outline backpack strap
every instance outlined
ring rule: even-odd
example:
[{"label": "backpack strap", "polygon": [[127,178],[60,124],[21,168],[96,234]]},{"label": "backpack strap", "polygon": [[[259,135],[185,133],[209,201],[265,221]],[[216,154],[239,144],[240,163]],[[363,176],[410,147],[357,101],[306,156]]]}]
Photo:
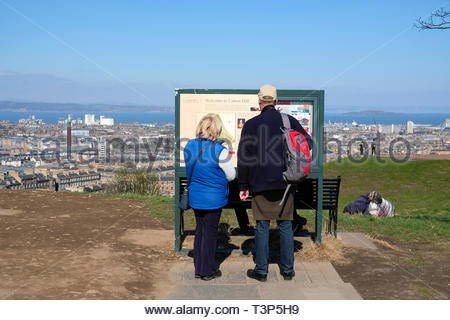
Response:
[{"label": "backpack strap", "polygon": [[291,129],[290,121],[288,115],[282,112],[280,112],[281,118],[282,116],[283,126],[287,129]]},{"label": "backpack strap", "polygon": [[[289,117],[288,115],[282,112],[280,112],[280,113],[283,123],[284,128],[285,128],[289,130],[291,129],[291,126],[290,122]],[[286,198],[291,187],[291,184],[288,184],[286,189],[284,193],[281,201],[278,205],[283,206],[285,202]]]}]

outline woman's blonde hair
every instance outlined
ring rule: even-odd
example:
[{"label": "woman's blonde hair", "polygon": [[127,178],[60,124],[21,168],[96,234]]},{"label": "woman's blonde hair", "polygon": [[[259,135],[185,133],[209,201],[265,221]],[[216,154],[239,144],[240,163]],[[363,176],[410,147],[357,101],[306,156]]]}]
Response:
[{"label": "woman's blonde hair", "polygon": [[214,141],[218,139],[222,132],[222,124],[221,122],[216,116],[212,115],[206,115],[201,119],[196,128],[196,137],[197,137]]}]

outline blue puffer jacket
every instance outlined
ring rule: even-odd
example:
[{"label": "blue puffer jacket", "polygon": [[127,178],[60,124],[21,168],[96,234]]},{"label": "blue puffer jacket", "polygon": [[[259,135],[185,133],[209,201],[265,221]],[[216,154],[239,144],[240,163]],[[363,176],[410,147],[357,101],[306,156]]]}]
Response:
[{"label": "blue puffer jacket", "polygon": [[367,195],[363,195],[359,196],[357,200],[345,206],[343,211],[346,212],[353,214],[362,213],[365,215],[369,215],[368,209],[369,205],[368,194]]},{"label": "blue puffer jacket", "polygon": [[[191,207],[195,209],[208,210],[222,208],[228,203],[228,182],[224,172],[219,166],[219,156],[224,148],[219,142],[214,142],[205,149],[195,166],[189,188],[189,203]],[[189,178],[193,165],[198,154],[205,146],[212,141],[204,139],[192,139],[187,144],[184,150],[184,156],[186,167],[187,178]]]}]

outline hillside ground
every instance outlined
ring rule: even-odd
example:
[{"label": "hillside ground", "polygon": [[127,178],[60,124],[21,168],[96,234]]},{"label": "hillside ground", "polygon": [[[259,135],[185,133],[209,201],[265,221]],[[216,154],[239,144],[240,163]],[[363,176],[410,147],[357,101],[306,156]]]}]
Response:
[{"label": "hillside ground", "polygon": [[[375,252],[356,249],[342,248],[345,258],[332,262],[345,280],[352,283],[365,299],[388,299],[437,298],[450,297],[450,160],[418,160],[401,163],[396,163],[388,159],[381,159],[383,164],[373,157],[364,162],[355,163],[345,159],[340,162],[335,161],[324,165],[324,177],[334,178],[340,175],[342,179],[339,200],[338,233],[343,231],[367,233],[380,248]],[[342,214],[344,206],[356,200],[360,196],[372,190],[377,190],[385,198],[395,205],[395,218],[376,218],[359,215]],[[153,205],[154,209],[148,215],[172,221],[172,198],[153,197],[145,201]],[[224,210],[220,221],[237,228],[235,216],[232,210]],[[308,221],[305,229],[314,230],[314,211],[299,211]],[[195,229],[195,223],[192,214],[187,213],[185,217],[187,229]],[[324,231],[328,222],[328,214],[324,211],[323,220]],[[250,209],[249,214],[252,224],[253,222]],[[123,197],[137,197],[132,195]]]},{"label": "hillside ground", "polygon": [[[156,299],[165,289],[164,273],[173,261],[190,258],[173,254],[173,198],[147,197],[132,195],[102,195],[37,191],[15,191],[1,190],[0,198],[0,299]],[[379,250],[343,248],[339,259],[330,258],[344,281],[350,282],[365,299],[447,299],[450,295],[450,173],[450,161],[413,161],[403,164],[388,163],[380,164],[373,160],[360,164],[353,164],[347,161],[325,165],[325,175],[329,177],[342,176],[342,185],[339,202],[340,213],[344,206],[366,192],[375,189],[396,205],[396,217],[379,219],[362,216],[339,215],[338,231],[361,231],[372,237]],[[237,227],[233,212],[224,212],[221,221]],[[313,213],[302,210],[301,214],[308,219],[307,229],[313,230]],[[192,214],[186,213],[186,228],[194,228]],[[324,224],[328,221],[325,213]]]},{"label": "hillside ground", "polygon": [[166,268],[172,259],[180,259],[173,254],[173,240],[168,234],[173,227],[169,221],[146,216],[144,212],[151,209],[142,200],[123,199],[74,193],[58,193],[47,191],[1,190],[0,198],[0,299],[154,299],[162,289],[158,287],[164,277]]}]

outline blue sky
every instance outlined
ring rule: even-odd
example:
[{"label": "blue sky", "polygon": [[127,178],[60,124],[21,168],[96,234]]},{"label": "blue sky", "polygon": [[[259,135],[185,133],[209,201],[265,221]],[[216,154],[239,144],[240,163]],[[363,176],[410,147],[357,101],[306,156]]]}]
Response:
[{"label": "blue sky", "polygon": [[0,99],[81,102],[123,103],[169,105],[173,104],[173,87],[217,88],[256,88],[265,83],[271,83],[280,88],[293,89],[325,89],[327,109],[332,110],[346,110],[352,107],[406,111],[448,111],[450,107],[450,31],[419,31],[410,27],[418,17],[428,16],[434,9],[450,5],[448,1],[420,0],[378,1],[96,1],[45,1],[0,0]]}]

